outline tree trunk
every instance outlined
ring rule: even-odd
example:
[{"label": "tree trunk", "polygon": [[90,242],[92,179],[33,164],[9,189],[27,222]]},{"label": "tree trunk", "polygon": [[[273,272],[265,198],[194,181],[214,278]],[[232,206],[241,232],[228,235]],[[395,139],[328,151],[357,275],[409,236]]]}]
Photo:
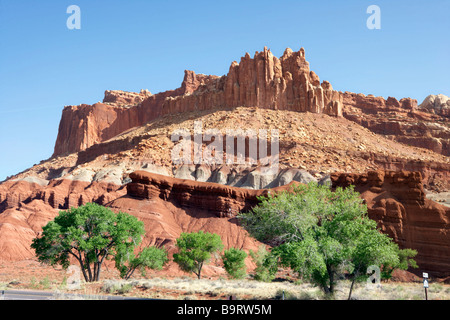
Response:
[{"label": "tree trunk", "polygon": [[95,281],[99,281],[100,277],[101,267],[101,262],[98,262],[97,265],[97,270],[96,274]]},{"label": "tree trunk", "polygon": [[352,299],[351,298],[353,287],[356,280],[356,275],[354,275],[354,277],[352,281],[349,293],[348,300]]},{"label": "tree trunk", "polygon": [[330,292],[330,291],[329,287],[325,284],[321,286],[323,287],[322,288],[325,293],[325,294],[329,294]]},{"label": "tree trunk", "polygon": [[199,280],[201,277],[201,271],[203,263],[202,261],[199,265],[198,269],[198,273],[197,274]]},{"label": "tree trunk", "polygon": [[97,274],[98,270],[97,272],[98,267],[98,263],[96,262],[94,263],[93,276],[93,281],[98,281],[96,280],[97,276]]},{"label": "tree trunk", "polygon": [[[111,247],[113,243],[114,242],[111,242],[106,249],[102,250],[101,252],[97,254],[97,259],[98,268],[96,277],[96,281],[99,281],[100,278],[101,266],[105,258],[108,254],[109,247]],[[100,261],[98,258],[101,257]]]},{"label": "tree trunk", "polygon": [[85,262],[86,268],[88,272],[89,277],[89,281],[87,282],[91,282],[93,281],[93,277],[91,268],[89,259],[87,257],[85,253]]},{"label": "tree trunk", "polygon": [[83,275],[86,282],[89,282],[89,280],[88,276],[84,267],[84,264],[82,260],[79,260],[80,267]]},{"label": "tree trunk", "polygon": [[332,294],[334,293],[334,273],[332,267],[327,266],[327,271],[329,279],[329,293]]},{"label": "tree trunk", "polygon": [[84,261],[83,263],[81,252],[78,257],[74,252],[70,251],[68,252],[73,255],[77,260],[79,262],[82,273],[86,282],[89,282],[88,278],[88,274],[87,276],[84,266]]},{"label": "tree trunk", "polygon": [[124,278],[125,280],[129,280],[130,278],[133,274],[136,268],[135,268],[128,270],[128,271],[125,276]]}]

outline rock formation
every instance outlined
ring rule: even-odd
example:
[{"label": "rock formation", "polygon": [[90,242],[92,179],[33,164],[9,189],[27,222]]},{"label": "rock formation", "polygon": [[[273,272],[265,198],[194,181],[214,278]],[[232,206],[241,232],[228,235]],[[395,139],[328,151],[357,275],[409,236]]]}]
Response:
[{"label": "rock formation", "polygon": [[427,199],[424,192],[421,174],[417,172],[372,171],[364,174],[348,174],[336,173],[331,175],[332,188],[354,185],[356,191],[360,192],[367,205],[369,217],[377,221],[381,230],[393,238],[401,248],[411,248],[417,250],[418,254],[415,259],[420,269],[416,272],[430,272],[432,276],[445,277],[450,275],[450,208]]},{"label": "rock formation", "polygon": [[95,202],[103,205],[112,200],[124,194],[125,190],[124,186],[105,182],[88,182],[79,180],[55,179],[46,184],[42,185],[24,180],[20,181],[8,181],[0,185],[0,214],[6,209],[19,207],[32,201],[39,200],[53,209],[67,209],[85,204],[89,202]]},{"label": "rock formation", "polygon": [[138,104],[148,97],[153,96],[147,89],[142,89],[140,93],[128,92],[123,91],[119,90],[109,90],[105,91],[104,100],[103,98],[103,103],[122,105],[134,105]]},{"label": "rock formation", "polygon": [[279,60],[265,47],[263,52],[256,52],[253,59],[248,53],[238,62],[232,62],[228,75],[220,77],[196,74],[192,71],[185,71],[184,79],[180,88],[152,95],[147,92],[137,94],[106,90],[104,102],[91,105],[68,106],[64,108],[54,152],[55,156],[81,151],[95,144],[109,139],[133,127],[142,125],[163,115],[196,110],[212,110],[219,107],[233,108],[241,106],[300,111],[305,112],[321,113],[337,116],[342,116],[342,94],[334,90],[328,81],[320,82],[319,77],[309,69],[309,64],[305,58],[305,52],[303,48],[297,53],[288,48]]},{"label": "rock formation", "polygon": [[102,183],[71,180],[54,180],[49,182],[22,180],[20,181],[8,181],[0,185],[0,260],[16,261],[33,258],[34,254],[30,247],[32,239],[42,232],[42,227],[57,216],[59,210],[75,207],[91,202],[96,202],[100,204],[105,204],[125,194],[125,188],[111,183]]},{"label": "rock formation", "polygon": [[181,207],[189,207],[194,209],[207,210],[218,217],[234,217],[240,212],[245,212],[249,210],[258,203],[257,197],[266,195],[270,192],[276,192],[280,190],[286,190],[287,185],[276,188],[254,190],[228,186],[213,183],[203,182],[173,178],[143,171],[138,171],[129,175],[132,180],[127,186],[127,194],[133,197],[147,199],[158,198],[175,203]]},{"label": "rock formation", "polygon": [[343,96],[344,111],[343,112],[344,117],[361,125],[378,134],[382,134],[393,138],[392,139],[405,144],[428,149],[446,156],[450,156],[450,134],[449,119],[450,115],[449,110],[450,100],[443,95],[427,97],[419,107],[417,101],[409,98],[404,98],[399,101],[392,97],[385,99],[381,97],[367,96],[360,94],[345,92]]},{"label": "rock formation", "polygon": [[450,117],[450,98],[442,94],[437,94],[439,95],[430,95],[425,98],[423,102],[419,105],[419,109],[425,110],[427,112],[439,115],[445,117]]},{"label": "rock formation", "polygon": [[[144,171],[137,171],[129,175],[131,180],[124,188],[113,183],[74,181],[61,179],[48,181],[35,180],[8,181],[0,185],[0,260],[18,260],[32,258],[34,253],[28,248],[32,239],[40,232],[40,228],[56,216],[59,210],[81,205],[87,202],[96,202],[110,207],[116,211],[123,211],[135,215],[144,222],[147,233],[144,243],[149,244],[165,245],[172,250],[176,239],[181,233],[202,230],[218,233],[224,241],[225,245],[254,250],[260,244],[252,238],[240,227],[235,217],[237,213],[249,210],[258,203],[257,196],[288,189],[290,184],[264,190],[247,189],[214,183],[175,178]],[[403,248],[412,248],[418,250],[417,261],[421,270],[430,272],[432,276],[449,277],[450,263],[450,208],[427,199],[424,192],[421,174],[417,172],[371,171],[365,174],[333,173],[330,178],[333,187],[355,185],[368,207],[369,217],[377,221],[382,231],[387,233]],[[299,183],[292,179],[290,183]]]},{"label": "rock formation", "polygon": [[[235,217],[238,212],[249,209],[258,202],[255,196],[270,192],[266,190],[252,190],[210,183],[172,178],[144,171],[138,171],[130,175],[132,180],[126,187],[108,183],[61,179],[49,181],[33,180],[9,181],[0,185],[0,260],[15,261],[34,258],[34,253],[30,248],[31,241],[42,231],[42,227],[55,217],[59,211],[79,206],[88,202],[95,202],[110,207],[116,211],[123,211],[134,215],[144,222],[146,231],[144,245],[165,245],[172,254],[175,241],[182,232],[192,232],[202,230],[219,234],[226,248],[234,247],[249,250],[256,250],[261,243],[252,238],[239,226]],[[251,259],[247,259],[248,266],[252,266]]]},{"label": "rock formation", "polygon": [[379,134],[389,136],[398,141],[410,145],[428,149],[446,156],[450,155],[450,130],[448,123],[450,100],[443,95],[429,95],[419,107],[416,100],[409,98],[404,98],[399,101],[393,97],[385,98],[333,90],[332,85],[327,81],[320,82],[319,78],[309,67],[303,47],[297,53],[288,48],[280,58],[276,57],[265,47],[262,52],[256,52],[253,58],[247,53],[239,62],[234,61],[230,66],[228,74],[221,77],[199,74],[186,70],[183,81],[180,88],[152,95],[148,90],[143,90],[139,93],[126,92],[114,90],[105,92],[103,103],[96,103],[92,105],[66,106],[63,111],[53,156],[58,156],[85,150],[91,146],[111,138],[131,128],[139,126],[164,115],[197,110],[213,110],[217,108],[233,108],[242,106],[327,114],[335,116],[343,116]]}]

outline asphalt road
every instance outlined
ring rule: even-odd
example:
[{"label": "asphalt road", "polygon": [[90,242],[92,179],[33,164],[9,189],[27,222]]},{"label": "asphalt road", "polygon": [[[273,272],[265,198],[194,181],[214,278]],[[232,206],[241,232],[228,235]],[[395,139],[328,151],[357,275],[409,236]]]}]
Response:
[{"label": "asphalt road", "polygon": [[132,298],[118,296],[89,295],[70,294],[66,294],[59,292],[31,291],[25,290],[0,290],[0,300],[136,300]]}]

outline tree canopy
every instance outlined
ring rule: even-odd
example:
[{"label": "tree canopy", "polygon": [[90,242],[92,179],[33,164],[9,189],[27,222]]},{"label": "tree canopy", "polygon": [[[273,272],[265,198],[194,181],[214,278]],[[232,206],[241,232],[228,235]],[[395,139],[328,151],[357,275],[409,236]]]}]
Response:
[{"label": "tree canopy", "polygon": [[162,248],[158,248],[154,246],[144,247],[137,255],[124,249],[123,251],[119,249],[115,257],[115,264],[120,273],[120,276],[124,279],[129,279],[133,274],[136,269],[140,270],[142,275],[146,275],[145,269],[147,268],[155,270],[161,270],[168,261],[168,255],[166,250]]},{"label": "tree canopy", "polygon": [[327,293],[333,293],[337,277],[346,272],[355,279],[361,275],[365,274],[368,266],[375,265],[379,267],[382,265],[399,266],[399,247],[389,237],[378,230],[376,222],[367,216],[367,207],[353,186],[346,188],[336,188],[335,192],[326,186],[320,186],[315,183],[295,185],[291,190],[259,198],[260,203],[249,212],[238,215],[242,224],[256,239],[273,246],[272,255],[278,256],[280,265],[289,267],[298,272],[301,276],[310,280],[318,285]]},{"label": "tree canopy", "polygon": [[199,232],[185,233],[181,233],[180,237],[177,240],[176,245],[178,249],[178,253],[173,254],[174,261],[179,265],[180,269],[186,272],[193,272],[200,280],[201,276],[201,271],[204,264],[206,262],[211,258],[211,254],[223,250],[223,245],[220,236],[217,234],[200,231]]},{"label": "tree canopy", "polygon": [[70,257],[74,257],[79,263],[86,282],[99,281],[102,263],[119,251],[121,255],[132,254],[136,246],[141,242],[144,231],[144,224],[135,217],[123,212],[115,213],[110,209],[94,203],[89,203],[82,206],[65,211],[60,211],[58,216],[43,227],[43,232],[41,236],[33,240],[31,246],[35,251],[39,261],[52,265],[60,264],[66,269],[70,264]]},{"label": "tree canopy", "polygon": [[245,260],[248,254],[243,250],[235,248],[231,248],[223,252],[222,258],[225,270],[232,278],[236,279],[240,279],[245,277],[246,273],[246,267]]}]

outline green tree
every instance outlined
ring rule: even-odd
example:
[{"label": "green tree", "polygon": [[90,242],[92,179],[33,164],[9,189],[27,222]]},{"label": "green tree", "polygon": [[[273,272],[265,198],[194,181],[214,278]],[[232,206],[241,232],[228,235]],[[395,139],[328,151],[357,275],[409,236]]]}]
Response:
[{"label": "green tree", "polygon": [[209,261],[212,253],[223,250],[223,245],[219,235],[201,231],[194,233],[181,233],[180,237],[176,240],[176,245],[179,251],[173,255],[173,259],[184,272],[193,272],[200,280],[201,276],[201,271],[204,264]]},{"label": "green tree", "polygon": [[128,280],[133,274],[136,269],[140,270],[142,275],[145,275],[146,267],[155,270],[161,270],[168,261],[167,252],[164,248],[158,248],[154,246],[150,246],[143,249],[136,255],[127,251],[126,248],[123,252],[119,247],[118,252],[115,256],[115,264],[120,273],[121,278]]},{"label": "green tree", "polygon": [[397,247],[399,260],[397,264],[384,264],[381,270],[381,275],[383,279],[390,279],[392,276],[392,272],[396,269],[402,270],[406,270],[410,268],[418,268],[418,266],[416,262],[413,258],[417,255],[417,251],[409,248],[403,249],[398,248]]},{"label": "green tree", "polygon": [[39,261],[52,265],[61,265],[66,269],[70,264],[70,257],[74,257],[78,262],[86,282],[99,281],[103,262],[116,254],[116,250],[119,246],[123,255],[127,252],[132,253],[134,249],[140,242],[144,233],[144,224],[135,217],[123,212],[116,214],[110,209],[94,203],[89,203],[83,206],[65,211],[60,211],[58,216],[43,227],[43,232],[41,236],[33,239],[31,246],[35,251]]},{"label": "green tree", "polygon": [[256,252],[252,250],[249,251],[249,254],[256,265],[256,267],[254,270],[253,278],[258,281],[271,282],[275,277],[276,273],[278,269],[278,257],[274,255],[266,249],[265,245],[261,245]]},{"label": "green tree", "polygon": [[337,278],[345,272],[350,273],[353,279],[366,273],[367,266],[385,264],[397,266],[399,259],[395,244],[387,235],[383,234],[377,229],[376,222],[367,217],[367,208],[353,186],[346,188],[336,188],[335,192],[326,186],[320,186],[315,183],[310,184],[293,186],[291,190],[260,198],[260,204],[253,208],[251,212],[239,215],[242,225],[257,239],[273,246],[272,254],[278,256],[280,264],[296,271],[303,277],[320,286],[325,293],[333,294]]},{"label": "green tree", "polygon": [[355,282],[367,279],[367,272],[369,267],[375,266],[381,270],[381,266],[386,265],[398,265],[399,261],[399,254],[398,245],[391,240],[388,236],[379,232],[376,228],[376,222],[372,220],[367,221],[372,224],[372,227],[362,227],[359,231],[354,233],[357,238],[353,239],[354,247],[349,251],[350,258],[350,262],[348,270],[352,279],[351,285],[348,298],[350,300]]},{"label": "green tree", "polygon": [[226,272],[234,279],[243,279],[246,275],[246,269],[245,260],[248,254],[244,251],[236,248],[230,248],[229,250],[225,250],[222,258]]}]

